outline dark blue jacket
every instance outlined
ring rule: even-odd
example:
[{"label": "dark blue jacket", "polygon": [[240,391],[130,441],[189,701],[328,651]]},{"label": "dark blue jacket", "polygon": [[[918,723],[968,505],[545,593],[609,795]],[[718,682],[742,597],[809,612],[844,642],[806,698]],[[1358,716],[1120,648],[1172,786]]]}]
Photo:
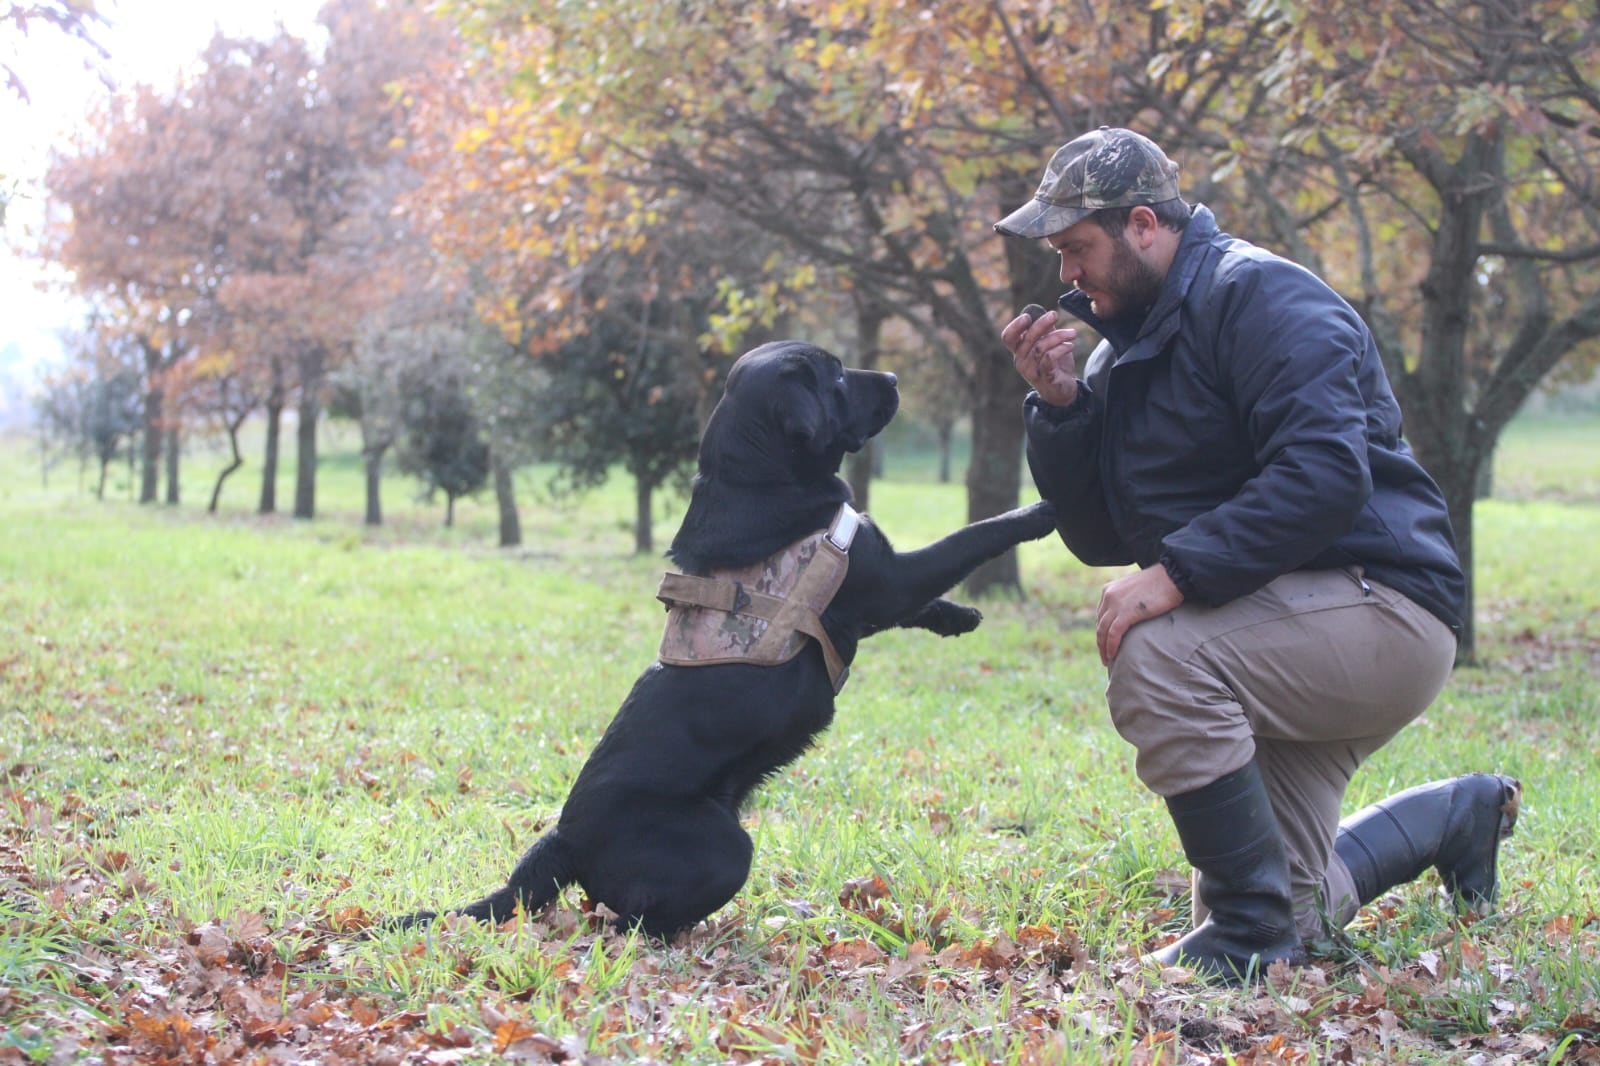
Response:
[{"label": "dark blue jacket", "polygon": [[1060,535],[1074,554],[1087,565],[1163,564],[1187,600],[1217,606],[1253,592],[1287,571],[1358,566],[1459,630],[1465,587],[1443,496],[1401,438],[1401,415],[1370,332],[1354,309],[1311,272],[1218,230],[1212,212],[1197,204],[1157,302],[1138,323],[1100,321],[1081,292],[1068,292],[1059,304],[1105,337],[1084,365],[1078,399],[1066,409],[1049,405],[1032,392],[1025,402],[1028,462],[1041,495],[1056,504]]}]

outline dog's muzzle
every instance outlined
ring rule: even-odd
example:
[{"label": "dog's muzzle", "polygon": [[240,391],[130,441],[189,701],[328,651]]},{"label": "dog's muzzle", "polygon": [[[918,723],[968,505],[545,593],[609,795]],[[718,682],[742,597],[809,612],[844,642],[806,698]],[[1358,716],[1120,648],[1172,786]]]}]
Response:
[{"label": "dog's muzzle", "polygon": [[843,688],[849,671],[822,625],[821,616],[842,584],[848,569],[848,550],[862,518],[847,504],[842,505],[827,530],[820,530],[753,565],[704,577],[667,572],[656,594],[669,610],[658,659],[669,665],[692,666],[740,663],[774,666],[790,661],[804,648],[807,638],[816,640],[822,650],[835,693]]}]

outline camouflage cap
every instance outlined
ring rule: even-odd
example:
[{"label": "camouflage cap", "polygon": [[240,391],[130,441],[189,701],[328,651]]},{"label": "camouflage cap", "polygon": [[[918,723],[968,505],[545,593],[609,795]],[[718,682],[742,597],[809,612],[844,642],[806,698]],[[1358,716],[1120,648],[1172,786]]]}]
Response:
[{"label": "camouflage cap", "polygon": [[1033,199],[993,226],[1002,235],[1039,239],[1064,230],[1100,209],[1155,204],[1179,198],[1177,167],[1152,140],[1130,130],[1103,126],[1068,142],[1054,153]]}]

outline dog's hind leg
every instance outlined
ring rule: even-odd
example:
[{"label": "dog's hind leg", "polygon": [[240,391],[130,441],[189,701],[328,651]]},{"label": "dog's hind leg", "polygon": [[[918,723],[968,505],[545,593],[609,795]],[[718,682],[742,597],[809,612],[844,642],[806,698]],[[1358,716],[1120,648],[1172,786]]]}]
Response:
[{"label": "dog's hind leg", "polygon": [[650,936],[664,940],[699,923],[733,899],[748,879],[754,845],[735,814],[717,800],[706,799],[676,815],[669,825],[656,820],[647,833],[633,834],[626,847],[611,849],[609,878],[592,866],[585,883],[591,894],[617,914],[618,929],[638,928]]}]

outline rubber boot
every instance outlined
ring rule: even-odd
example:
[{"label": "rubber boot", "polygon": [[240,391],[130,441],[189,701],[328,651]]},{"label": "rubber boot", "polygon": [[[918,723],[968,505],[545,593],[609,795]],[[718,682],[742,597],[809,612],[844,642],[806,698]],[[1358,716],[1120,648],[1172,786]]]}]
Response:
[{"label": "rubber boot", "polygon": [[[1511,834],[1520,809],[1521,782],[1503,775],[1476,773],[1413,787],[1363,809],[1340,822],[1334,852],[1350,871],[1360,905],[1365,905],[1393,887],[1411,881],[1433,866],[1460,908],[1485,913],[1493,907],[1497,894],[1497,860],[1500,841]],[[1351,911],[1337,915],[1344,922],[1355,915]]]},{"label": "rubber boot", "polygon": [[1199,891],[1210,914],[1181,940],[1146,957],[1163,966],[1184,966],[1205,979],[1233,983],[1262,978],[1270,962],[1297,959],[1301,946],[1295,923],[1287,854],[1262,776],[1254,761],[1204,787],[1166,799],[1168,808],[1189,863],[1200,873]]}]

